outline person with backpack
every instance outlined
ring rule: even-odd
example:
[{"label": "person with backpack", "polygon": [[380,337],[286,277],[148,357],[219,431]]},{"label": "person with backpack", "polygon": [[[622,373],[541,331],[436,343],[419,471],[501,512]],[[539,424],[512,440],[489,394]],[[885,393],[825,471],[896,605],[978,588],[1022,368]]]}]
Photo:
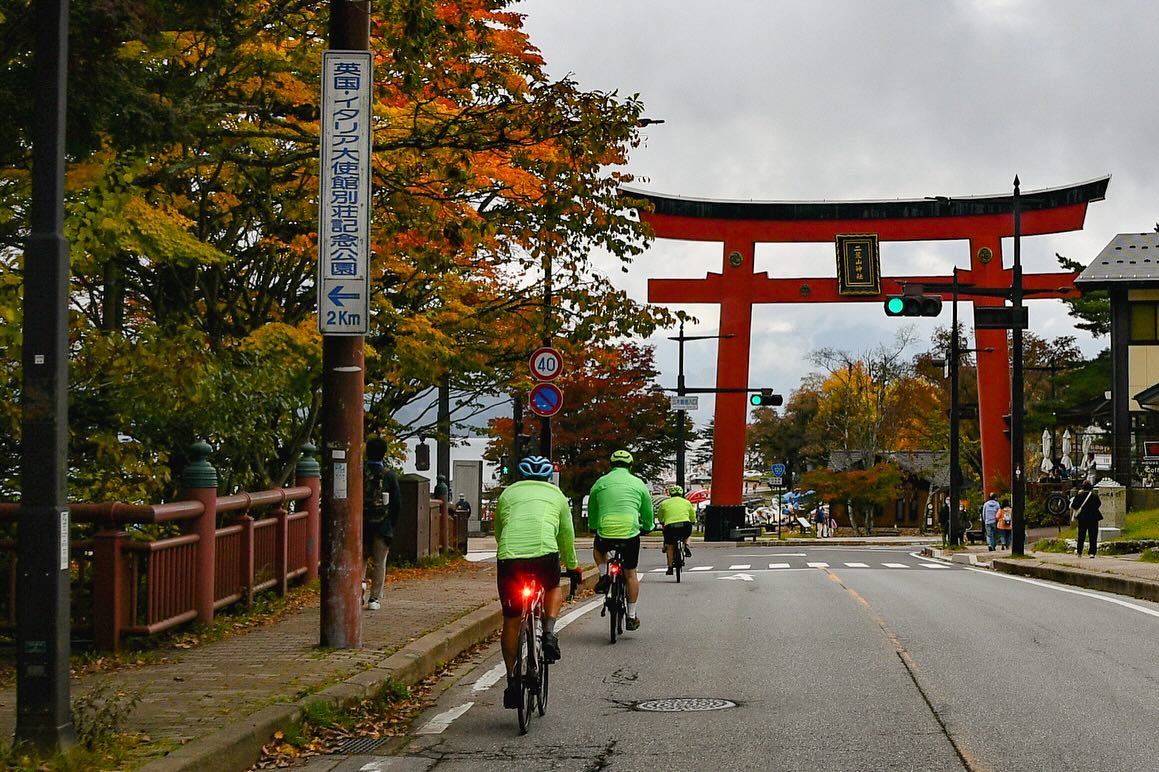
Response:
[{"label": "person with backpack", "polygon": [[401,493],[398,479],[394,472],[386,467],[384,460],[388,445],[381,437],[375,436],[366,442],[366,458],[363,475],[363,525],[362,534],[363,552],[369,584],[366,606],[369,611],[378,611],[381,607],[380,600],[385,580],[386,565],[393,536],[393,530],[398,520],[401,503]]}]

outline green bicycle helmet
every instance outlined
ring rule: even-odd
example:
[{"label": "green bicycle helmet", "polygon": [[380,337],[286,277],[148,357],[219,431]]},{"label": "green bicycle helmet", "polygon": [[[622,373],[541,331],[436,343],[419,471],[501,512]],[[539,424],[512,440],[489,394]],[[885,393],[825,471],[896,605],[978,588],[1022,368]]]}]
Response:
[{"label": "green bicycle helmet", "polygon": [[622,464],[630,466],[634,460],[631,454],[626,450],[617,450],[611,454],[610,461],[614,464]]},{"label": "green bicycle helmet", "polygon": [[678,485],[671,485],[667,490],[668,495],[672,497],[678,497],[683,496],[684,492],[683,488]]}]

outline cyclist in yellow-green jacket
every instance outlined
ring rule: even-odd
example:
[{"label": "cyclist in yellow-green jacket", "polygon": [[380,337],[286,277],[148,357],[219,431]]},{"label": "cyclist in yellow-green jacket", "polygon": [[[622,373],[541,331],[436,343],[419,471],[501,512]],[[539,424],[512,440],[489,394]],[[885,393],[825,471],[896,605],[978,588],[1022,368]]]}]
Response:
[{"label": "cyclist in yellow-green jacket", "polygon": [[596,589],[597,594],[605,591],[608,583],[607,552],[614,548],[618,549],[622,557],[627,583],[627,612],[626,629],[637,630],[641,622],[636,612],[639,593],[638,567],[641,532],[650,532],[654,526],[651,493],[647,485],[629,471],[634,457],[626,450],[617,450],[610,457],[612,469],[594,483],[589,495],[588,512],[588,527],[596,534],[593,546],[593,556],[600,574]]},{"label": "cyclist in yellow-green jacket", "polygon": [[561,609],[560,565],[562,561],[569,571],[578,573],[570,506],[560,489],[549,481],[553,473],[553,464],[545,457],[531,456],[521,460],[517,467],[523,479],[508,486],[497,500],[494,521],[494,532],[497,543],[497,583],[503,614],[501,647],[507,670],[507,687],[504,694],[504,706],[511,709],[519,707],[519,684],[513,672],[517,652],[522,608],[521,588],[527,579],[532,578],[544,589],[543,645],[545,656],[552,661],[560,659],[559,643],[554,628]]},{"label": "cyclist in yellow-green jacket", "polygon": [[669,497],[660,502],[656,513],[663,529],[665,550],[667,558],[667,575],[673,575],[674,550],[683,549],[686,557],[691,557],[691,551],[688,546],[688,540],[691,536],[696,517],[695,507],[685,498],[683,488],[674,484],[667,491]]}]

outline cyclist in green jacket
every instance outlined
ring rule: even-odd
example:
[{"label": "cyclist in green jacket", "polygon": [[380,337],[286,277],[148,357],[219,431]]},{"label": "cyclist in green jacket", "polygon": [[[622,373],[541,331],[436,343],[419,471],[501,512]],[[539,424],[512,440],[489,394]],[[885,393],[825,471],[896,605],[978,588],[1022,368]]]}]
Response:
[{"label": "cyclist in green jacket", "polygon": [[667,491],[669,496],[659,504],[657,512],[658,518],[663,528],[665,551],[667,558],[667,575],[673,575],[674,549],[682,548],[686,557],[691,557],[691,551],[688,546],[688,540],[691,536],[696,517],[695,507],[685,498],[683,488],[674,484]]},{"label": "cyclist in green jacket", "polygon": [[626,629],[637,630],[641,622],[636,612],[639,593],[638,567],[641,532],[650,532],[654,525],[651,492],[642,480],[631,473],[630,468],[634,457],[626,450],[617,450],[610,457],[612,469],[594,483],[589,495],[588,512],[589,529],[596,533],[593,546],[593,554],[600,576],[595,589],[597,594],[604,592],[608,584],[607,551],[617,547],[622,557],[627,580],[627,612]]},{"label": "cyclist in green jacket", "polygon": [[501,647],[507,671],[507,685],[504,695],[504,707],[517,709],[520,700],[518,679],[513,673],[518,646],[522,608],[521,589],[527,579],[534,578],[544,590],[544,616],[542,640],[545,656],[554,661],[560,658],[559,643],[554,629],[562,604],[562,589],[560,585],[560,560],[571,571],[578,571],[570,506],[560,489],[549,481],[553,473],[552,463],[539,455],[521,459],[517,467],[523,479],[507,487],[497,501],[494,520],[494,531],[497,542],[497,584],[504,617],[501,635]]}]

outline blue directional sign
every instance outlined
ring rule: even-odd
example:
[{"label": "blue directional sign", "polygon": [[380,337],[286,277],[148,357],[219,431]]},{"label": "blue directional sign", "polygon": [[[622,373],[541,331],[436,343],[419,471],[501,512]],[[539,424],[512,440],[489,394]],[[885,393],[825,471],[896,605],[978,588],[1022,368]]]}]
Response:
[{"label": "blue directional sign", "polygon": [[563,395],[561,390],[552,383],[537,383],[532,389],[530,395],[530,409],[536,414],[543,417],[549,417],[558,413],[562,406]]},{"label": "blue directional sign", "polygon": [[372,167],[371,127],[373,123],[372,98],[373,73],[371,52],[330,50],[323,53],[320,134],[320,171],[318,249],[318,324],[321,335],[363,335],[368,331],[370,240],[370,202]]},{"label": "blue directional sign", "polygon": [[771,467],[771,472],[772,476],[782,478],[785,476],[787,470],[785,464],[781,463],[774,463]]}]

